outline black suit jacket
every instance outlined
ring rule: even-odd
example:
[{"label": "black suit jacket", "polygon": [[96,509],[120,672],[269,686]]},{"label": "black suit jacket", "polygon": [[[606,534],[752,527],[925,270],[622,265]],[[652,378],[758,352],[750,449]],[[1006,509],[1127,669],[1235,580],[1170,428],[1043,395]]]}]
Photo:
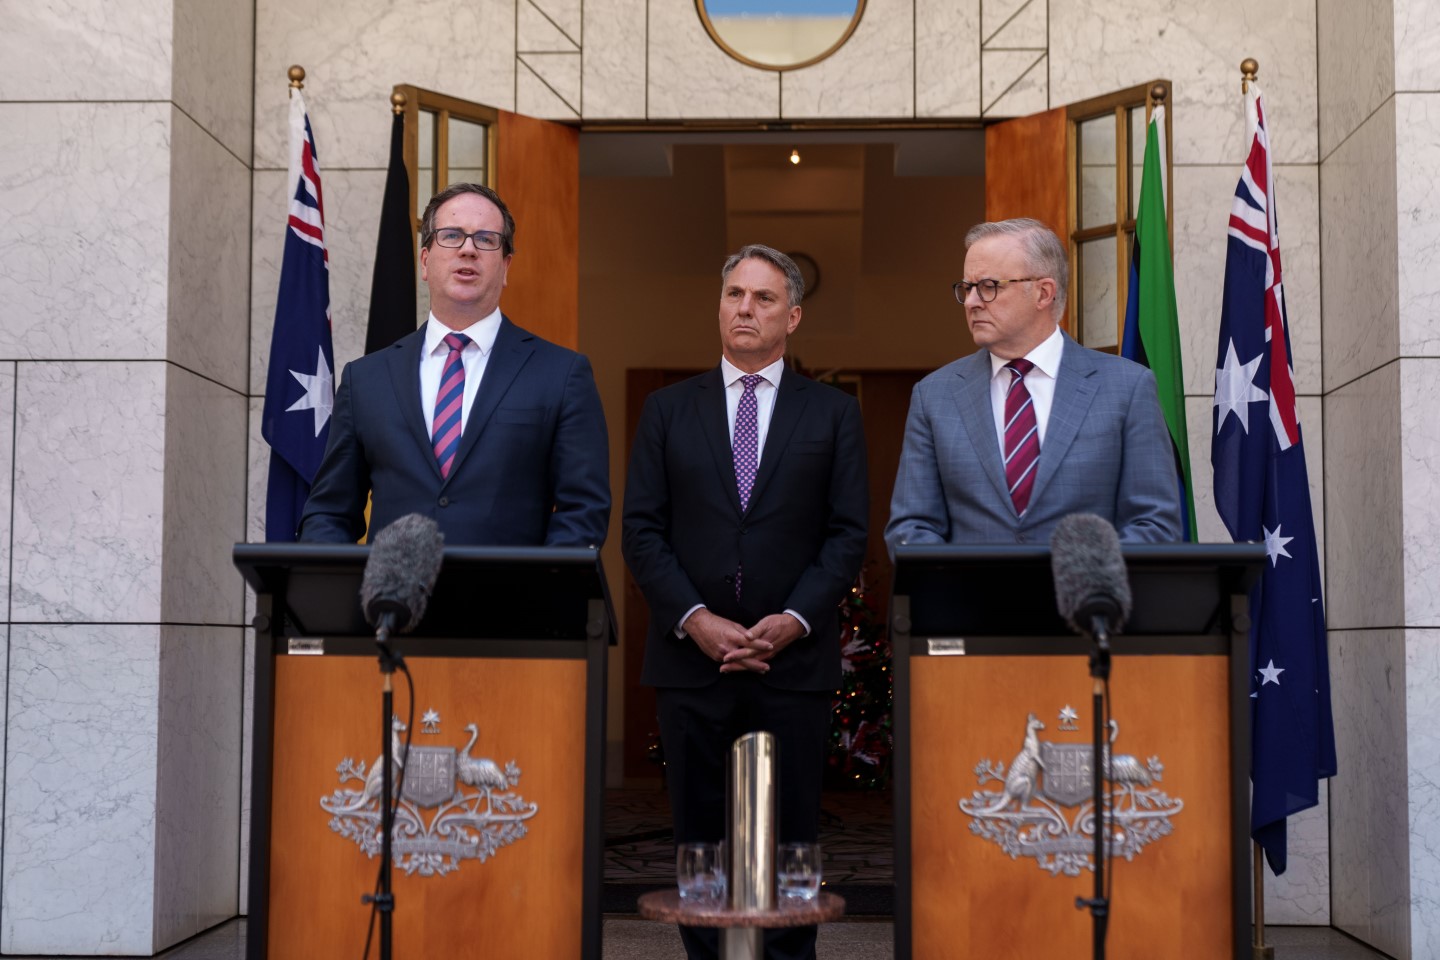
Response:
[{"label": "black suit jacket", "polygon": [[[747,628],[765,616],[793,609],[805,618],[812,630],[775,656],[763,682],[779,688],[799,690],[836,689],[840,681],[837,604],[853,584],[863,562],[868,516],[868,480],[863,430],[857,401],[842,392],[786,371],[780,383],[748,509],[741,512],[734,468],[723,382],[719,368],[651,394],[642,412],[629,464],[623,516],[623,554],[649,604],[651,616],[641,682],[654,686],[697,687],[716,681],[719,667],[690,639],[675,636],[676,622],[696,603]],[[743,562],[743,595],[738,602],[734,594],[734,574]]]},{"label": "black suit jacket", "polygon": [[423,419],[418,371],[424,327],[383,349],[346,365],[335,400],[328,446],[302,517],[301,540],[354,543],[366,530],[363,515],[367,494],[374,490],[370,529],[377,532],[399,517],[414,512],[434,518],[450,545],[602,545],[607,534],[610,506],[607,434],[603,411],[587,358],[540,338],[503,318],[448,479],[442,478]]}]

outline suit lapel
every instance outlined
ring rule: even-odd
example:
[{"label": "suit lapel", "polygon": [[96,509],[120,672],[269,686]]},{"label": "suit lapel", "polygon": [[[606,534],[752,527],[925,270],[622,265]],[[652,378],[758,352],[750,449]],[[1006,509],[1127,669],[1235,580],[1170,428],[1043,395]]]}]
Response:
[{"label": "suit lapel", "polygon": [[729,420],[721,369],[717,366],[714,370],[702,377],[695,392],[694,401],[701,430],[711,451],[721,485],[737,514],[741,511],[732,448],[729,435]]},{"label": "suit lapel", "polygon": [[747,513],[752,510],[767,484],[776,471],[790,437],[801,418],[806,402],[805,389],[810,381],[786,369],[782,374],[777,391],[758,472],[748,502]]},{"label": "suit lapel", "polygon": [[502,315],[501,323],[476,396],[473,402],[450,475],[456,476],[467,455],[473,449],[500,401],[512,385],[520,371],[534,351],[533,335],[521,330]]},{"label": "suit lapel", "polygon": [[979,461],[1001,500],[1013,513],[1014,509],[1005,477],[1003,460],[995,425],[991,389],[992,370],[989,351],[981,350],[964,361],[957,370],[958,380],[955,390],[955,399],[966,431]]},{"label": "suit lapel", "polygon": [[414,333],[408,335],[395,343],[386,355],[390,378],[396,396],[397,406],[409,431],[424,452],[424,458],[438,479],[439,466],[434,454],[429,435],[425,427],[420,392],[419,365],[424,342],[425,330],[423,326]]},{"label": "suit lapel", "polygon": [[1095,363],[1088,350],[1066,335],[1046,431],[1036,469],[1036,479],[1029,502],[1036,503],[1048,484],[1057,473],[1070,447],[1076,438],[1098,389]]}]

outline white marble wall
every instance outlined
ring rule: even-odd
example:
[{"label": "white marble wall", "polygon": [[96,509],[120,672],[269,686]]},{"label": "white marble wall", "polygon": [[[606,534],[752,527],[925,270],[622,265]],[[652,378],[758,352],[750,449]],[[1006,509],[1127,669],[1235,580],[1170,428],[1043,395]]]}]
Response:
[{"label": "white marble wall", "polygon": [[1236,3],[1195,3],[1190,0],[1081,0],[1051,5],[1050,103],[1058,106],[1162,77],[1174,81],[1174,164],[1239,163],[1246,151],[1244,114],[1240,107],[1239,62],[1249,55],[1261,63],[1260,77],[1269,105],[1276,162],[1287,164],[1317,162],[1316,97],[1315,0],[1276,0],[1262,8]]},{"label": "white marble wall", "polygon": [[0,952],[18,954],[150,954],[154,948],[153,923],[156,834],[156,721],[159,705],[158,625],[82,624],[24,624],[11,626],[6,775],[3,899],[0,903]]},{"label": "white marble wall", "polygon": [[249,166],[178,107],[172,105],[169,183],[170,226],[164,350],[168,360],[224,386],[238,395],[245,393],[249,319],[248,308],[251,195]]},{"label": "white marble wall", "polygon": [[1381,630],[1334,630],[1330,636],[1332,702],[1336,719],[1336,746],[1343,774],[1331,780],[1333,924],[1396,958],[1434,956],[1410,951],[1408,887],[1410,855],[1406,834],[1407,808],[1405,669],[1407,639],[1403,629]]},{"label": "white marble wall", "polygon": [[908,117],[915,115],[917,26],[914,0],[868,0],[863,18],[843,47],[828,58],[803,69],[783,72],[780,76],[780,114],[787,119],[833,118],[846,116],[869,118]]},{"label": "white marble wall", "polygon": [[[171,944],[234,916],[238,909],[240,804],[243,630],[238,627],[162,626],[159,638],[159,686],[155,836],[154,943]],[[232,494],[228,499],[237,505],[242,499]]]},{"label": "white marble wall", "polygon": [[[391,117],[388,100],[393,85],[403,82],[504,109],[515,108],[516,0],[482,0],[458,5],[447,0],[414,0],[400,5],[389,0],[354,0],[340,5],[321,0],[255,0],[254,121],[254,169],[281,170],[286,168],[287,67],[298,63],[308,70],[305,92],[322,171],[362,168],[383,171],[388,163]],[[257,221],[267,214],[257,206]]]},{"label": "white marble wall", "polygon": [[1401,0],[1395,3],[1396,87],[1397,248],[1401,251],[1398,286],[1400,360],[1399,395],[1404,522],[1406,715],[1408,739],[1408,802],[1410,859],[1409,914],[1412,957],[1440,955],[1440,829],[1434,815],[1440,771],[1440,743],[1434,733],[1440,721],[1440,604],[1437,576],[1440,572],[1440,507],[1436,503],[1435,469],[1440,465],[1440,434],[1429,415],[1440,396],[1440,279],[1435,275],[1440,266],[1440,216],[1436,212],[1436,178],[1440,166],[1440,70],[1429,56],[1440,49],[1440,20],[1432,6]]},{"label": "white marble wall", "polygon": [[104,357],[157,360],[165,354],[166,248],[169,213],[169,106],[162,103],[4,103],[0,103],[0,121],[6,130],[5,149],[0,150],[0,208],[6,212],[4,257],[0,274],[0,357],[23,360]]},{"label": "white marble wall", "polygon": [[[1416,958],[1440,956],[1440,866],[1436,862],[1440,844],[1440,822],[1433,813],[1440,802],[1440,710],[1440,629],[1409,627],[1404,631],[1405,664],[1408,827],[1409,861],[1409,915],[1411,956]],[[1406,366],[1424,364],[1433,368],[1423,374],[1432,385],[1438,380],[1435,360],[1407,361]],[[1440,449],[1432,444],[1429,449],[1432,463]]]},{"label": "white marble wall", "polygon": [[11,621],[96,623],[101,622],[157,623],[161,618],[165,397],[165,365],[157,362],[66,361],[19,364],[17,395]]},{"label": "white marble wall", "polygon": [[0,119],[8,133],[0,149],[0,361],[0,556],[7,615],[3,776],[4,848],[0,866],[0,953],[149,955],[236,912],[242,591],[228,554],[244,523],[254,4],[248,0],[147,0],[119,5],[91,0],[44,0],[8,11],[0,40]]},{"label": "white marble wall", "polygon": [[1435,573],[1440,566],[1440,511],[1434,505],[1440,437],[1428,414],[1440,396],[1440,281],[1436,280],[1437,222],[1434,179],[1440,164],[1440,79],[1432,55],[1440,46],[1440,26],[1431,4],[1400,0],[1374,0],[1356,5],[1319,0],[1318,25],[1325,323],[1324,334],[1331,573],[1329,583],[1341,617],[1335,648],[1336,724],[1342,767],[1355,771],[1350,783],[1334,785],[1336,924],[1397,957],[1428,957],[1440,952],[1440,926],[1434,915],[1440,884],[1440,842],[1433,814],[1440,749],[1432,733],[1440,714],[1436,700],[1437,654]]},{"label": "white marble wall", "polygon": [[980,115],[981,59],[977,54],[976,40],[980,32],[980,0],[916,0],[914,7],[915,31],[915,79],[916,115],[923,117],[972,117]]}]

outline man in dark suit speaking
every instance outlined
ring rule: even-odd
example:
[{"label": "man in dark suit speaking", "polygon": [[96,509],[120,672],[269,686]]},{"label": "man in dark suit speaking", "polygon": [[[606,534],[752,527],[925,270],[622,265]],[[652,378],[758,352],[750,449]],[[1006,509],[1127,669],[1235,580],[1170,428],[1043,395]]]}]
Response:
[{"label": "man in dark suit speaking", "polygon": [[[800,323],[803,281],[792,259],[768,247],[751,244],[729,258],[723,269],[719,314],[722,356],[719,368],[651,394],[642,411],[630,460],[623,514],[623,554],[649,605],[651,614],[641,682],[658,688],[659,723],[677,843],[718,841],[725,835],[726,773],[732,740],[751,730],[775,733],[779,746],[779,840],[812,843],[818,834],[821,783],[833,692],[841,681],[837,606],[859,572],[865,550],[868,502],[865,447],[858,403],[842,392],[799,376],[783,366],[787,339]],[[813,957],[815,927],[767,935],[768,957]],[[718,939],[713,931],[681,928],[690,958],[715,958]]]},{"label": "man in dark suit speaking", "polygon": [[1058,520],[1077,511],[1098,514],[1113,524],[1124,542],[1168,542],[1182,539],[1173,448],[1160,410],[1153,373],[1136,363],[1082,347],[1061,329],[1069,278],[1065,247],[1050,229],[1033,219],[1019,219],[979,224],[968,233],[963,280],[954,285],[978,350],[933,372],[914,387],[885,539],[891,551],[901,543],[1047,544]]},{"label": "man in dark suit speaking", "polygon": [[513,324],[498,308],[514,249],[515,222],[500,197],[483,185],[458,182],[432,198],[422,219],[420,260],[432,307],[426,325],[389,347],[346,365],[335,400],[329,443],[302,516],[301,540],[352,543],[366,532],[364,514],[367,494],[373,494],[371,529],[377,531],[412,511],[435,519],[449,544],[600,546],[606,537],[610,507],[606,424],[590,365],[584,356],[544,340]]}]

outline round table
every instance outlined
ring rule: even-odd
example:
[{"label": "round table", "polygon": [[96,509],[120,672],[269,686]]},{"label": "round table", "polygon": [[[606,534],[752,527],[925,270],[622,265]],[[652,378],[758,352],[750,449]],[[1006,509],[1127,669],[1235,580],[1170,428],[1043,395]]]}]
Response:
[{"label": "round table", "polygon": [[[783,901],[778,909],[766,911],[738,911],[719,904],[701,904],[680,900],[678,888],[645,893],[638,898],[638,913],[645,919],[698,927],[722,928],[721,956],[740,956],[760,960],[763,953],[763,941],[758,934],[761,929],[814,925],[839,919],[844,913],[845,901],[838,895],[822,890],[814,901]],[[755,929],[755,935],[738,937],[727,947],[726,930]]]}]

